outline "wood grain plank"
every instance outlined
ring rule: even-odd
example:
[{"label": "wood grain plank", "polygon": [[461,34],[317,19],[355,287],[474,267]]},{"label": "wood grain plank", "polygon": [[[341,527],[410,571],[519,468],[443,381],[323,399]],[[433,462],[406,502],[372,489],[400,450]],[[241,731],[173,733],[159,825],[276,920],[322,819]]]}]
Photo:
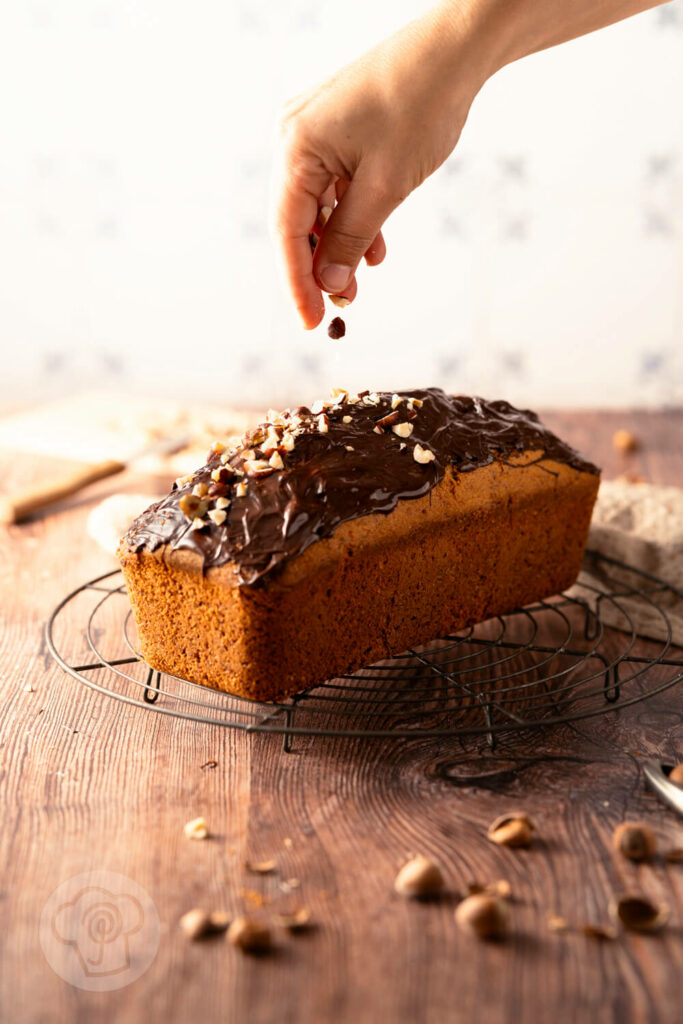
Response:
[{"label": "wood grain plank", "polygon": [[[55,514],[5,532],[0,542],[1,806],[2,1019],[28,1022],[162,1019],[177,1024],[191,1019],[263,1022],[510,1022],[522,1020],[674,1021],[680,1012],[680,978],[683,967],[682,865],[630,865],[611,850],[611,830],[624,817],[641,817],[653,825],[663,845],[683,845],[679,821],[643,786],[642,765],[647,756],[683,760],[683,696],[679,687],[613,715],[502,739],[492,753],[483,739],[372,741],[297,737],[292,754],[284,754],[278,737],[196,725],[106,700],[67,677],[50,661],[40,635],[46,616],[65,592],[113,565],[84,535],[85,516],[105,485]],[[84,992],[57,978],[44,959],[37,940],[40,911],[53,889],[72,874],[103,867],[131,877],[150,893],[163,924],[155,962],[137,982],[111,993]],[[566,413],[547,414],[551,426],[602,464],[608,476],[637,471],[655,482],[678,483],[683,479],[683,414]],[[310,908],[316,927],[296,937],[278,931],[276,955],[254,959],[239,955],[222,938],[192,945],[176,929],[179,915],[196,904],[271,917],[301,904]],[[610,893],[634,886],[673,904],[672,925],[658,936],[628,936],[602,944],[579,934],[555,935],[546,930],[546,916],[558,912],[573,922],[603,921]],[[506,877],[513,887],[513,938],[500,946],[475,943],[455,929],[455,895],[470,881]],[[433,855],[443,866],[451,895],[435,904],[408,903],[392,892],[394,874],[408,854]],[[539,840],[532,850],[515,852],[495,847],[484,834],[492,817],[522,806],[537,820]],[[613,451],[610,437],[616,428],[631,429],[641,440],[641,449],[628,459]],[[189,842],[182,833],[183,822],[203,813],[214,835],[205,842]],[[250,875],[244,862],[272,858],[278,863],[272,875]],[[4,479],[25,482],[27,466],[5,459]],[[70,624],[74,657],[83,647],[76,608]],[[127,478],[127,486],[139,490],[143,481]]]}]

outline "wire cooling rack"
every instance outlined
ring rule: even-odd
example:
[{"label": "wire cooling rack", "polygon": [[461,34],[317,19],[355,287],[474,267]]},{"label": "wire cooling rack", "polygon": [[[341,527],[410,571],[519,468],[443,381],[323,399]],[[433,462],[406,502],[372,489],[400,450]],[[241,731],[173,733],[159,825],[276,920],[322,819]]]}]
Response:
[{"label": "wire cooling rack", "polygon": [[[109,697],[162,714],[246,731],[282,734],[285,751],[295,735],[401,738],[485,736],[492,747],[498,734],[584,719],[639,702],[683,680],[683,651],[674,648],[668,612],[683,600],[683,593],[655,576],[594,552],[587,552],[580,581],[568,592],[406,652],[355,673],[329,681],[280,702],[261,704],[237,698],[149,668],[137,653],[134,624],[121,574],[115,570],[82,585],[64,598],[51,615],[46,627],[48,649],[62,668],[81,683]],[[645,641],[637,635],[633,613],[646,609],[659,641]]]}]

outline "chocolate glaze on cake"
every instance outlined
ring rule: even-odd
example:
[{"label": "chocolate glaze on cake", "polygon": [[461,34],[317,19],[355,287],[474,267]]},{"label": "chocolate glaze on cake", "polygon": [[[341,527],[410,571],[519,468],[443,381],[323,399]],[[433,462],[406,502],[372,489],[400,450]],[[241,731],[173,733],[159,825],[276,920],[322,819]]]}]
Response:
[{"label": "chocolate glaze on cake", "polygon": [[[346,397],[344,393],[327,403],[322,413],[303,408],[283,414],[277,430],[295,435],[292,451],[277,448],[284,468],[274,469],[265,459],[264,444],[271,420],[245,435],[240,446],[223,454],[217,452],[185,483],[140,515],[123,539],[130,551],[154,550],[163,545],[195,551],[202,557],[204,569],[233,562],[240,585],[253,586],[321,538],[331,535],[340,523],[376,512],[389,513],[399,500],[421,498],[440,481],[449,465],[455,474],[469,472],[498,460],[508,462],[521,452],[533,452],[540,467],[547,459],[567,464],[578,470],[594,474],[600,471],[544,427],[533,412],[516,409],[507,402],[448,395],[438,388],[399,392],[401,403],[390,393]],[[179,503],[199,485],[214,490],[203,502],[201,521],[190,519]],[[229,500],[224,521],[218,524],[205,514],[216,507],[215,496]],[[216,483],[212,476],[223,468],[232,481]],[[245,454],[255,452],[257,472],[252,475]]]}]

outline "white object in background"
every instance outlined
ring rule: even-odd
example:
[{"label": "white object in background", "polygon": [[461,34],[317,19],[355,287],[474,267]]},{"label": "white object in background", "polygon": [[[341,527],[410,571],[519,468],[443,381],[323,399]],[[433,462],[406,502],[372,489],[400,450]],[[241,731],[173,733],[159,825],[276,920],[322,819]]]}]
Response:
[{"label": "white object in background", "polygon": [[[591,524],[588,547],[610,558],[616,559],[661,579],[679,590],[683,591],[683,490],[673,487],[661,487],[644,483],[636,484],[618,481],[605,481],[601,485]],[[634,627],[641,635],[664,641],[668,640],[668,630],[662,617],[651,603],[642,598],[624,597],[614,601],[601,601],[600,616],[602,622],[628,632]],[[680,599],[670,591],[656,595],[656,604],[665,609],[672,628],[672,642],[683,646],[683,610]],[[582,572],[581,581],[602,589],[598,568],[594,577],[592,570]],[[617,578],[623,577],[626,586],[635,584],[632,575],[617,572]],[[572,593],[586,601],[586,589],[579,585]]]},{"label": "white object in background", "polygon": [[87,522],[87,534],[94,540],[109,554],[115,555],[120,540],[135,518],[139,515],[158,498],[149,495],[137,494],[114,494],[103,500],[90,512]]}]

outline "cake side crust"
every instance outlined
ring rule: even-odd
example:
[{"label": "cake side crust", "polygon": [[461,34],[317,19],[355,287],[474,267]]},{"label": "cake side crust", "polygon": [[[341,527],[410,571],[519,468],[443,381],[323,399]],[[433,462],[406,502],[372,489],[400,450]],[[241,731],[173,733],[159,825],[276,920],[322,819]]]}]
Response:
[{"label": "cake side crust", "polygon": [[[448,473],[425,497],[402,501],[388,514],[376,513],[344,523],[332,535],[312,545],[259,588],[239,587],[230,565],[202,571],[201,559],[195,553],[165,546],[151,553],[120,550],[121,564],[136,618],[143,657],[153,667],[245,698],[274,700],[517,607],[567,588],[578,575],[599,477],[549,460],[540,465],[512,466],[497,462],[465,474]],[[528,451],[519,460],[531,463],[536,454]]]}]

